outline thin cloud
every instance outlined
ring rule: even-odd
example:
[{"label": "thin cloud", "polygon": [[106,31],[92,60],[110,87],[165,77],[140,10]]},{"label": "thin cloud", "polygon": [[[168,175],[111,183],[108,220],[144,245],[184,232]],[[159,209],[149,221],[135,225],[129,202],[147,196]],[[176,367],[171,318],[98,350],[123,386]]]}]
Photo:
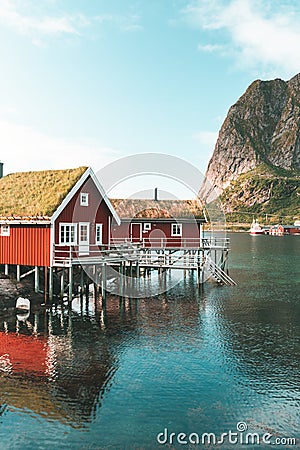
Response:
[{"label": "thin cloud", "polygon": [[122,15],[114,14],[103,14],[94,17],[94,21],[103,24],[108,24],[113,25],[120,30],[125,32],[128,31],[138,31],[143,29],[140,23],[140,19],[139,15],[135,14]]},{"label": "thin cloud", "polygon": [[26,9],[22,3],[18,3],[17,0],[0,0],[0,25],[11,29],[20,34],[30,36],[34,45],[44,47],[43,39],[46,37],[72,36],[76,37],[84,35],[86,29],[92,28],[101,25],[110,24],[122,31],[134,31],[142,29],[139,16],[135,14],[120,15],[114,14],[104,14],[89,17],[81,13],[71,14],[66,12],[54,11],[54,5],[52,14],[43,12],[42,6],[31,1],[25,3]]},{"label": "thin cloud", "polygon": [[226,49],[227,48],[223,45],[217,44],[199,44],[198,46],[198,50],[201,51],[209,53],[213,53],[217,52],[218,53],[222,52],[223,53]]},{"label": "thin cloud", "polygon": [[280,2],[261,0],[197,0],[186,7],[183,12],[185,17],[191,25],[200,27],[203,31],[212,32],[220,38],[222,42],[204,46],[200,46],[200,50],[209,51],[218,51],[222,54],[224,47],[224,41],[231,46],[231,55],[239,67],[255,68],[259,67],[266,71],[278,72],[285,76],[290,76],[299,71],[299,61],[297,56],[300,52],[300,7],[297,2],[286,1],[284,5]]},{"label": "thin cloud", "polygon": [[80,35],[80,29],[88,25],[89,23],[88,19],[81,14],[75,15],[71,15],[65,14],[61,16],[51,16],[47,15],[41,16],[36,16],[32,13],[31,15],[23,13],[18,9],[15,1],[11,0],[0,0],[0,22],[1,24],[14,30],[21,34],[28,35],[32,35],[36,34],[41,35],[59,35],[63,34],[72,35]]}]

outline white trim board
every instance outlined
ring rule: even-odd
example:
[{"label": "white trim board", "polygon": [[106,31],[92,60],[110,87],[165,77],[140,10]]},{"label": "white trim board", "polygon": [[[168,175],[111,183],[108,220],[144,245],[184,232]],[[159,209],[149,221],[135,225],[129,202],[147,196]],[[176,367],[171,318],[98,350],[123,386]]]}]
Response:
[{"label": "white trim board", "polygon": [[70,201],[77,192],[87,179],[90,176],[98,190],[104,202],[105,202],[118,225],[120,225],[121,222],[119,217],[108,198],[103,188],[95,174],[91,168],[89,167],[83,174],[74,186],[69,192],[54,213],[51,218],[51,222],[53,225],[55,221],[61,213],[66,207]]}]

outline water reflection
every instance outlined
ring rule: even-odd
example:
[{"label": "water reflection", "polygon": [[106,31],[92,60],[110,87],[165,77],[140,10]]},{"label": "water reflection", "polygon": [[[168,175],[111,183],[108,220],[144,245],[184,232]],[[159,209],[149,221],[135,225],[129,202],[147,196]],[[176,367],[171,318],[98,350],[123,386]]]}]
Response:
[{"label": "water reflection", "polygon": [[[138,300],[108,296],[106,305],[92,299],[75,299],[71,310],[65,307],[54,307],[49,311],[42,310],[19,322],[15,316],[0,320],[0,421],[11,430],[10,413],[15,421],[18,414],[39,434],[39,439],[47,449],[48,438],[54,447],[69,429],[73,429],[68,441],[69,448],[82,448],[80,439],[83,431],[86,441],[101,448],[155,448],[155,436],[166,426],[175,431],[192,432],[212,431],[218,433],[234,428],[238,420],[246,420],[249,426],[278,433],[299,435],[300,378],[300,354],[299,249],[289,241],[264,239],[254,245],[248,236],[238,236],[232,243],[234,254],[232,275],[238,283],[237,287],[223,287],[208,283],[200,291],[193,276],[185,278],[170,291],[157,297]],[[50,422],[60,429],[56,438],[43,428]],[[266,256],[267,250],[272,256],[272,264]],[[276,263],[276,271],[269,270]]]},{"label": "water reflection", "polygon": [[95,418],[97,408],[101,407],[101,401],[105,392],[109,391],[115,373],[119,364],[118,360],[124,346],[143,334],[154,336],[158,339],[169,339],[170,331],[176,337],[179,333],[186,334],[186,342],[188,346],[188,336],[192,339],[193,329],[198,328],[198,302],[189,301],[189,308],[185,302],[170,302],[165,295],[146,301],[125,298],[109,297],[104,308],[99,300],[78,298],[73,301],[71,309],[60,306],[33,314],[20,321],[14,316],[0,322],[0,388],[3,411],[8,405],[29,414],[36,414],[48,419],[60,421],[76,427],[85,426]]}]

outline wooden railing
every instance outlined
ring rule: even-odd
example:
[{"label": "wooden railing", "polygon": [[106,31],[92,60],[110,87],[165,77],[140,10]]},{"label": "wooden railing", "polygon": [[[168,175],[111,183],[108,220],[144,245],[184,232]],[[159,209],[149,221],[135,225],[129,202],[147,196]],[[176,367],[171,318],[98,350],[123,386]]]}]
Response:
[{"label": "wooden railing", "polygon": [[53,250],[53,260],[54,264],[70,264],[75,261],[82,261],[86,260],[98,262],[118,262],[122,260],[137,260],[144,257],[143,250],[147,251],[151,250],[156,251],[173,250],[177,251],[207,250],[215,249],[218,250],[227,250],[229,247],[229,239],[212,237],[199,239],[200,238],[184,238],[180,239],[179,238],[157,238],[149,240],[143,239],[136,242],[132,242],[128,239],[124,238],[113,239],[110,245],[99,245],[91,244],[88,248],[88,252],[81,251],[80,246],[76,245],[66,246],[54,245]]},{"label": "wooden railing", "polygon": [[143,248],[196,248],[194,249],[203,248],[209,248],[213,247],[224,248],[229,248],[229,238],[214,237],[196,238],[170,237],[163,237],[161,238],[144,238],[140,239],[132,238],[112,238],[112,243],[117,246],[123,243],[126,244],[132,243],[139,246]]}]

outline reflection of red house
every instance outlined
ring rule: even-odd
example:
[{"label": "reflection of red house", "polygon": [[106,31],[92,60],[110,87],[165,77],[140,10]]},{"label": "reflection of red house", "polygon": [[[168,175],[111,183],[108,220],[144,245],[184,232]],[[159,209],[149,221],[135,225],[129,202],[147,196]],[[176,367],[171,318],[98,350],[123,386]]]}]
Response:
[{"label": "reflection of red house", "polygon": [[29,336],[11,333],[0,332],[0,370],[3,372],[12,372],[21,374],[32,375],[40,377],[45,377],[47,374],[47,359],[48,347],[47,340],[40,337],[36,338]]}]

